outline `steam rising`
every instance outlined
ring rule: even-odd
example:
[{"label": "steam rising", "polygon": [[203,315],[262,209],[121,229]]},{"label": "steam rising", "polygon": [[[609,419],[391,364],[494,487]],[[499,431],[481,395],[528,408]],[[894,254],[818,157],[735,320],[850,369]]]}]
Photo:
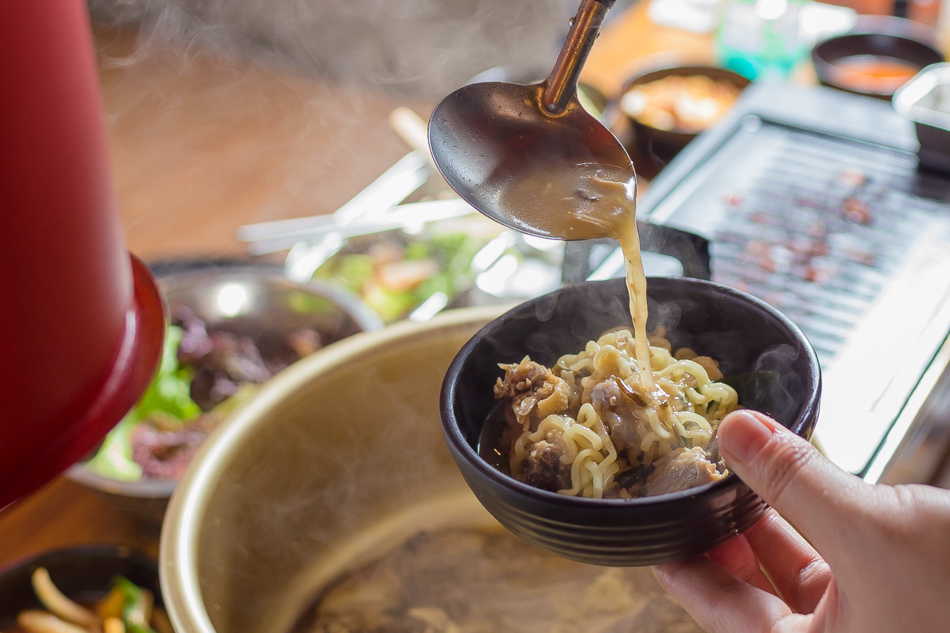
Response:
[{"label": "steam rising", "polygon": [[142,24],[145,33],[162,41],[178,41],[246,55],[320,75],[434,97],[442,96],[486,68],[514,63],[550,70],[577,3],[560,0],[356,0],[345,2],[327,2],[319,0],[89,0],[95,22],[119,25]]},{"label": "steam rising", "polygon": [[426,118],[440,98],[486,68],[507,64],[532,65],[550,71],[576,6],[564,0],[356,0],[333,3],[323,0],[89,0],[99,60],[101,89],[112,151],[114,178],[129,247],[144,259],[247,254],[246,246],[235,239],[236,230],[244,224],[331,213],[351,199],[410,150],[389,125],[389,115],[396,107],[407,106]]}]

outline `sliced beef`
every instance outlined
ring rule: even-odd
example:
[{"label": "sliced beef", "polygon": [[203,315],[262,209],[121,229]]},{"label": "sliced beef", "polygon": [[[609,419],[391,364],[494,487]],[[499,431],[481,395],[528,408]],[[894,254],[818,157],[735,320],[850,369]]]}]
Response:
[{"label": "sliced beef", "polygon": [[520,363],[499,365],[505,372],[505,377],[497,380],[494,390],[495,398],[508,398],[513,412],[518,422],[530,430],[535,430],[541,420],[549,415],[562,413],[570,407],[571,390],[566,381],[556,375],[549,369],[531,360],[526,356]]},{"label": "sliced beef", "polygon": [[657,496],[691,488],[721,479],[724,475],[717,471],[715,464],[708,459],[705,451],[700,446],[688,449],[684,448],[675,449],[657,461],[654,470],[649,476],[643,491],[643,496]]},{"label": "sliced beef", "polygon": [[637,429],[637,422],[644,417],[650,398],[639,384],[633,389],[616,378],[610,378],[594,386],[590,393],[590,401],[601,417],[614,444],[618,451],[624,451],[630,447],[638,447],[643,439]]},{"label": "sliced beef", "polygon": [[524,462],[519,480],[535,487],[555,492],[559,490],[571,487],[571,465],[561,463],[560,459],[564,452],[563,446],[555,440],[550,441],[541,440],[532,445],[531,451]]},{"label": "sliced beef", "polygon": [[302,356],[319,348],[322,343],[317,332],[303,329],[274,341],[264,333],[257,333],[253,336],[226,331],[222,329],[214,330],[187,308],[182,307],[176,312],[175,324],[182,328],[182,338],[178,351],[178,360],[181,366],[191,368],[194,373],[191,382],[190,395],[202,410],[206,411],[237,393],[243,384],[261,384]]},{"label": "sliced beef", "polygon": [[142,467],[143,477],[155,479],[179,479],[209,433],[220,420],[215,414],[206,414],[191,422],[175,429],[157,427],[148,421],[143,422],[135,427],[131,435],[132,459]]}]

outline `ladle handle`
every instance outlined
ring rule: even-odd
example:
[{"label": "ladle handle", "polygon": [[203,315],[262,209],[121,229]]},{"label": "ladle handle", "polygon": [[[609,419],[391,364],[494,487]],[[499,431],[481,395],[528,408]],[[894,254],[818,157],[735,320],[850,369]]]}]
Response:
[{"label": "ladle handle", "polygon": [[616,0],[582,0],[576,16],[572,20],[570,29],[555,66],[547,80],[542,96],[542,104],[547,111],[557,114],[563,111],[576,90],[579,75],[597,37],[605,16]]}]

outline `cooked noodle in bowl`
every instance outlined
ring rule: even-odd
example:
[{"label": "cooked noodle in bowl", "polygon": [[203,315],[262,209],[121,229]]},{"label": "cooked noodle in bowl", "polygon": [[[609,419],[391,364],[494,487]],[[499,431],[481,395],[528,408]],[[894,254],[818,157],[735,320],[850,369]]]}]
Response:
[{"label": "cooked noodle in bowl", "polygon": [[726,472],[713,443],[720,420],[738,406],[736,389],[718,380],[723,377],[715,361],[686,347],[673,352],[670,342],[659,334],[650,338],[650,369],[642,370],[636,358],[634,335],[626,328],[618,328],[588,342],[582,352],[562,355],[550,369],[525,357],[519,364],[501,364],[506,374],[495,383],[495,396],[505,402],[508,425],[500,444],[508,448],[510,473],[520,481],[566,495],[594,498],[629,498],[667,493],[719,480]]}]

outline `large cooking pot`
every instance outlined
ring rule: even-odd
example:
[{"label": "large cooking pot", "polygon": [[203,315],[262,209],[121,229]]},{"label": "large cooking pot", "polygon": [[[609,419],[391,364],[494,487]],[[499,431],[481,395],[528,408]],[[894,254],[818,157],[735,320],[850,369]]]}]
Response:
[{"label": "large cooking pot", "polygon": [[[387,553],[427,528],[493,525],[490,539],[516,539],[501,530],[470,492],[444,444],[438,409],[440,385],[452,358],[472,335],[502,311],[496,307],[449,311],[426,323],[402,323],[374,332],[355,335],[293,365],[271,381],[206,442],[173,496],[163,527],[160,561],[164,599],[177,633],[289,633],[321,592],[347,571]],[[612,570],[583,565],[590,578],[623,579],[637,594],[629,630],[697,631],[682,610],[661,593],[647,568]],[[581,565],[538,551],[531,563],[546,570],[563,569],[562,565]],[[473,564],[444,583],[466,586],[486,565]],[[538,597],[550,600],[545,571],[520,584],[535,587]],[[533,548],[519,539],[506,552]],[[487,615],[496,615],[498,600],[484,609]],[[674,629],[655,624],[659,620],[676,622]],[[516,630],[535,630],[526,624]],[[420,614],[434,617],[431,609]]]}]

